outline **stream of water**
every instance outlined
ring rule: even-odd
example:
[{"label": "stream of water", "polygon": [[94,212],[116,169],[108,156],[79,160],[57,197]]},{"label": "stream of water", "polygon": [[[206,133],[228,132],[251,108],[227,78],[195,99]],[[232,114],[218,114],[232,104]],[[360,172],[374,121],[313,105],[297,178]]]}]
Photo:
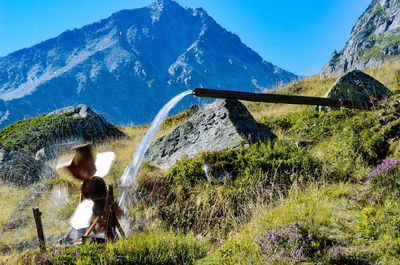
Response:
[{"label": "stream of water", "polygon": [[158,113],[154,119],[149,129],[136,150],[131,163],[127,166],[123,174],[120,179],[121,186],[125,188],[124,189],[119,202],[119,206],[124,209],[123,204],[126,198],[129,188],[133,183],[143,161],[144,156],[150,144],[152,138],[155,133],[167,117],[171,109],[181,100],[187,95],[192,94],[191,90],[180,93],[169,101]]}]

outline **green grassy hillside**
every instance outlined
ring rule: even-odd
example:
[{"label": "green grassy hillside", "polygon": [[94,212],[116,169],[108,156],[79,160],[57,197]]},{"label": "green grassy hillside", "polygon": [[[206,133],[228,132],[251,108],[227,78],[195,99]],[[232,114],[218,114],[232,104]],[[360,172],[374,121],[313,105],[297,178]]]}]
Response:
[{"label": "green grassy hillside", "polygon": [[[0,246],[4,251],[0,262],[15,264],[45,263],[54,264],[235,264],[399,264],[400,244],[400,152],[400,87],[400,63],[394,63],[366,71],[397,94],[384,102],[384,108],[366,112],[344,109],[325,113],[316,111],[309,106],[257,103],[245,103],[255,118],[279,136],[275,142],[254,144],[247,148],[217,152],[204,152],[193,158],[183,158],[166,172],[149,164],[144,165],[137,179],[136,188],[139,192],[138,204],[132,208],[129,214],[135,221],[133,238],[104,245],[59,247],[51,245],[45,254],[36,249],[27,250],[19,254],[13,247],[17,241],[32,240],[35,236],[29,207],[21,209],[17,206],[26,190],[10,188],[7,196],[13,199],[0,213],[0,225],[6,228],[13,216],[22,222],[14,229],[3,228]],[[43,195],[32,203],[42,208],[46,235],[58,235],[67,229],[66,221],[77,203],[79,184],[64,171],[58,171],[60,179],[49,185]],[[129,137],[96,146],[97,151],[111,150],[117,154],[117,160],[106,180],[111,183],[119,178],[146,130],[146,125],[122,129]],[[317,96],[324,96],[336,78],[322,80],[317,76],[288,86],[277,93]],[[60,184],[69,188],[69,202],[50,207],[52,186]],[[231,175],[233,180],[220,183],[214,179],[209,183],[202,168],[206,165],[216,171]],[[168,132],[191,116],[192,111],[170,118],[158,135]]]}]

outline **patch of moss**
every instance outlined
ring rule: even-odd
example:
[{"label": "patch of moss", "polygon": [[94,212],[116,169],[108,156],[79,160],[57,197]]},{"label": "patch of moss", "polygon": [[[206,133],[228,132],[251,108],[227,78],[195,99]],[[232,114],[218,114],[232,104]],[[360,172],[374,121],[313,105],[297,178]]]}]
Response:
[{"label": "patch of moss", "polygon": [[200,107],[196,105],[192,105],[189,109],[183,112],[172,116],[167,118],[164,122],[162,126],[162,129],[165,129],[169,127],[176,126],[189,118],[195,114],[200,108]]},{"label": "patch of moss", "polygon": [[50,115],[48,116],[44,115],[19,121],[8,126],[0,130],[0,144],[17,151],[21,151],[25,153],[32,154],[45,146],[49,142],[54,142],[55,139],[63,137],[67,137],[76,133],[78,125],[84,121],[84,119],[80,117],[74,117],[72,113],[66,113],[61,115]]}]

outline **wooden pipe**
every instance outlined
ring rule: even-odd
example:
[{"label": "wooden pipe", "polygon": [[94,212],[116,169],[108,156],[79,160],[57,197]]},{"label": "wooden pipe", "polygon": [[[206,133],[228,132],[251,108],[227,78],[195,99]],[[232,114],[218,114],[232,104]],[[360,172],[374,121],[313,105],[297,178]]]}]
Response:
[{"label": "wooden pipe", "polygon": [[257,102],[278,103],[294,104],[307,105],[313,105],[333,107],[343,107],[355,109],[370,110],[374,105],[370,102],[364,101],[354,101],[342,99],[329,98],[286,95],[278,94],[258,93],[242,92],[238,91],[224,90],[201,88],[195,88],[192,94],[199,97],[215,98],[224,99],[233,99]]}]

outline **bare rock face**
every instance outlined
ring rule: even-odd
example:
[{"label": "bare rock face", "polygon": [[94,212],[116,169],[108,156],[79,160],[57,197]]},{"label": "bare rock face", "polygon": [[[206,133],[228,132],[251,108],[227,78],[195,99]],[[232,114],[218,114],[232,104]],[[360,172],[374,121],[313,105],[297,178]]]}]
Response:
[{"label": "bare rock face", "polygon": [[351,33],[350,38],[341,52],[334,52],[330,60],[320,73],[322,78],[341,75],[355,69],[362,70],[369,68],[376,67],[400,55],[400,0],[373,0],[367,9],[358,20]]},{"label": "bare rock face", "polygon": [[153,142],[145,156],[145,161],[152,163],[160,167],[165,169],[174,164],[177,160],[186,155],[190,156],[205,150],[214,151],[218,151],[230,148],[234,148],[254,142],[267,140],[276,137],[273,133],[263,126],[257,123],[242,103],[236,100],[222,100],[206,106],[200,110],[191,118],[186,122],[176,128],[170,133],[159,138]]},{"label": "bare rock face", "polygon": [[0,181],[4,183],[9,184],[23,186],[27,186],[45,179],[49,179],[54,177],[58,174],[50,167],[41,162],[34,159],[21,153],[0,145]]}]

